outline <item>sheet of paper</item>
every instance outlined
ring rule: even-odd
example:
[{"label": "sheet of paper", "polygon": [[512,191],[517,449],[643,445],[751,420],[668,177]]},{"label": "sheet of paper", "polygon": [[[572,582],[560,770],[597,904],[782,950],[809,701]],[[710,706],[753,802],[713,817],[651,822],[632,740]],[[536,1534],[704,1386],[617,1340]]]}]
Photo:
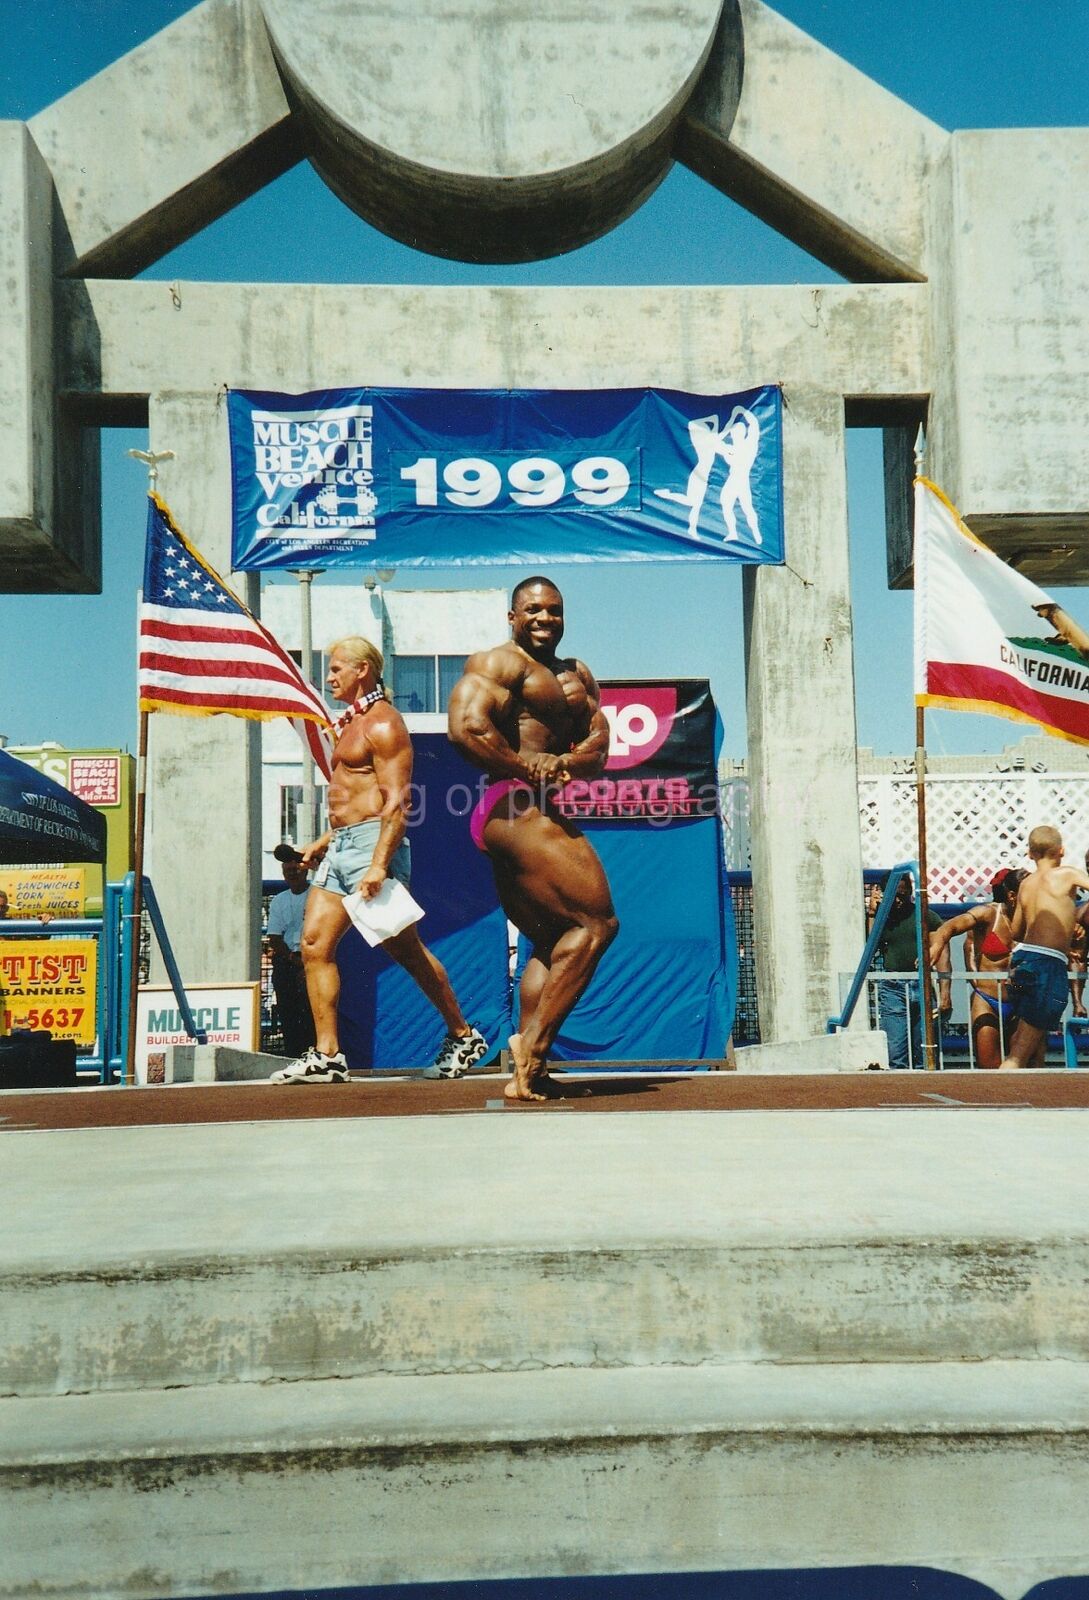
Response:
[{"label": "sheet of paper", "polygon": [[388,877],[376,895],[370,899],[363,899],[358,890],[344,898],[344,906],[353,924],[371,947],[376,946],[400,932],[424,916],[423,910],[398,880]]}]

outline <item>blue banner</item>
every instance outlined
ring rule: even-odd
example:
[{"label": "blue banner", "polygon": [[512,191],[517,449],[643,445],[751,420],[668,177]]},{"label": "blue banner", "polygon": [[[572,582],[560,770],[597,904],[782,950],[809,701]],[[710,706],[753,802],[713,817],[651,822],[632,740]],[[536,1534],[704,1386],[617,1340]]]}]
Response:
[{"label": "blue banner", "polygon": [[385,565],[410,568],[473,564],[541,565],[548,562],[714,560],[762,564],[783,562],[781,392],[773,385],[729,395],[710,396],[663,390],[518,391],[350,389],[293,395],[237,390],[228,394],[233,500],[232,566],[237,570],[300,567],[334,568]]}]

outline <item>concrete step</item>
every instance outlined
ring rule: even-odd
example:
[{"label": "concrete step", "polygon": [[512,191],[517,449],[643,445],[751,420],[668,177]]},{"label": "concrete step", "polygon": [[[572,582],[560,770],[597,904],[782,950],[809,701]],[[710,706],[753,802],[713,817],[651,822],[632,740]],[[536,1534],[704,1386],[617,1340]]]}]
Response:
[{"label": "concrete step", "polygon": [[1089,1165],[1084,1160],[1084,1113],[1002,1111],[680,1114],[649,1117],[478,1116],[4,1134],[6,1202],[21,1224],[0,1236],[0,1391],[24,1395],[281,1379],[742,1362],[936,1361],[1037,1356],[1089,1361]]},{"label": "concrete step", "polygon": [[934,1566],[978,1580],[1011,1599],[1049,1578],[1089,1574],[1089,1364],[1039,1360],[1003,1362],[598,1369],[239,1385],[0,1401],[0,1481],[7,1529],[0,1546],[0,1594],[45,1596],[210,1594],[523,1576],[869,1566]]},{"label": "concrete step", "polygon": [[630,1243],[609,1249],[457,1250],[404,1253],[299,1254],[189,1261],[147,1259],[131,1268],[0,1277],[0,1393],[28,1395],[238,1382],[528,1369],[778,1362],[904,1361],[1039,1357],[1089,1361],[1089,1240],[885,1238],[825,1242],[780,1240],[718,1248]]}]

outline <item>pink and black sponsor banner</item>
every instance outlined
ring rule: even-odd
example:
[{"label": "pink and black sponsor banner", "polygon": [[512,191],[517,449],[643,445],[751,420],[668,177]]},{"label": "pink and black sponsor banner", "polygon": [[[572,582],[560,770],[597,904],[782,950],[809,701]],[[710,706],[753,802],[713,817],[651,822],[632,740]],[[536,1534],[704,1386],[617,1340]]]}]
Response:
[{"label": "pink and black sponsor banner", "polygon": [[576,820],[651,820],[657,822],[714,815],[717,807],[715,760],[715,711],[707,679],[665,679],[654,681],[616,681],[601,683],[602,709],[610,725],[610,752],[605,771],[599,778],[571,780],[558,796],[561,810]]}]

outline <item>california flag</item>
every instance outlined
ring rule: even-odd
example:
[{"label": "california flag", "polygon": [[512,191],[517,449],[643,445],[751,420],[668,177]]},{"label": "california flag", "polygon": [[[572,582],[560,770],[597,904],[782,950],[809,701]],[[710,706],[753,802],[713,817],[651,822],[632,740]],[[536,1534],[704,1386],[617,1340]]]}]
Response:
[{"label": "california flag", "polygon": [[967,529],[946,497],[928,479],[915,479],[915,697],[917,705],[989,713],[1034,724],[1051,733],[1074,742],[1089,743],[1089,636],[1048,595],[1005,563]]}]

